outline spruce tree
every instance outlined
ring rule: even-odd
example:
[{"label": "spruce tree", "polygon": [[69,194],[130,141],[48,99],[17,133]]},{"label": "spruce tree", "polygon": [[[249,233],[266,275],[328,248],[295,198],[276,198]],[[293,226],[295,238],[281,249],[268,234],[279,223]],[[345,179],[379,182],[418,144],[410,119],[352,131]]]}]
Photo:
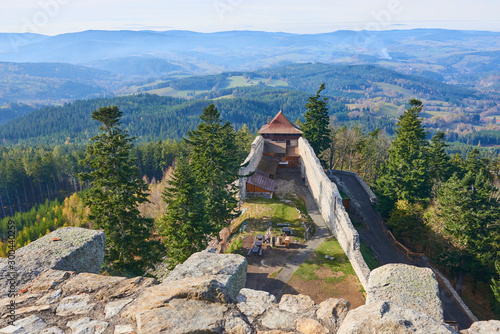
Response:
[{"label": "spruce tree", "polygon": [[330,139],[329,118],[328,114],[327,101],[327,97],[320,98],[321,91],[325,89],[325,83],[322,83],[315,96],[308,98],[308,102],[306,105],[305,121],[301,128],[303,135],[309,142],[317,156],[329,147]]},{"label": "spruce tree", "polygon": [[87,219],[93,222],[94,226],[105,231],[106,237],[106,251],[105,258],[112,268],[138,273],[148,265],[158,258],[158,242],[150,241],[154,220],[141,217],[138,208],[139,204],[147,201],[147,192],[148,186],[140,177],[138,169],[130,155],[134,138],[129,136],[127,132],[121,128],[120,119],[123,113],[115,106],[99,108],[92,113],[92,118],[101,123],[99,128],[100,134],[91,138],[91,142],[87,147],[82,164],[91,168],[91,172],[78,174],[82,182],[89,182],[90,189],[85,195],[83,203],[91,209]]},{"label": "spruce tree", "polygon": [[446,180],[450,177],[451,166],[450,157],[446,153],[445,149],[448,145],[446,143],[445,134],[443,131],[439,131],[432,137],[429,149],[429,168],[428,166],[429,177],[436,182],[442,182]]},{"label": "spruce tree", "polygon": [[239,160],[234,130],[230,123],[222,121],[220,114],[214,104],[203,109],[203,113],[200,117],[201,121],[196,130],[190,130],[185,140],[191,148],[189,157],[193,172],[204,193],[205,199],[205,211],[207,218],[207,222],[210,226],[211,235],[215,235],[232,219],[236,217],[238,213],[236,210],[238,203],[236,196],[238,189],[236,181],[239,177]]},{"label": "spruce tree", "polygon": [[205,201],[201,186],[198,183],[191,166],[185,159],[178,159],[176,168],[163,193],[163,198],[167,206],[167,212],[160,220],[158,224],[160,235],[164,237],[164,243],[168,246],[167,253],[169,267],[172,268],[176,265],[185,261],[192,254],[207,247],[208,237],[212,232],[211,225],[206,223],[205,210]]},{"label": "spruce tree", "polygon": [[426,134],[422,121],[419,115],[422,109],[422,102],[413,98],[410,102],[410,107],[400,116],[395,129],[396,136],[389,151],[389,158],[386,164],[381,168],[381,174],[376,183],[376,190],[380,196],[380,211],[387,216],[397,200],[405,200],[411,203],[415,203],[427,199],[430,193],[430,188],[429,175],[427,171],[428,161]]},{"label": "spruce tree", "polygon": [[464,261],[464,270],[478,274],[478,270],[490,270],[477,276],[487,278],[492,274],[495,260],[497,255],[500,251],[500,204],[494,195],[496,190],[482,170],[478,173],[470,171],[461,179],[455,174],[441,186],[438,192],[437,203],[437,214],[443,223],[445,233],[453,237],[454,243],[467,254],[468,261]]}]

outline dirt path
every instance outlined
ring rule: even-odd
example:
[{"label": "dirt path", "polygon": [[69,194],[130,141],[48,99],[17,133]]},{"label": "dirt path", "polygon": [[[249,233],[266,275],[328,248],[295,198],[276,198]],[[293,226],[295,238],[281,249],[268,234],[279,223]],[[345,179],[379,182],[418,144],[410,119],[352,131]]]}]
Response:
[{"label": "dirt path", "polygon": [[[368,244],[379,258],[381,264],[394,263],[403,263],[423,267],[427,267],[426,261],[420,260],[409,260],[391,241],[384,232],[379,222],[379,215],[372,207],[368,196],[355,177],[347,175],[334,174],[337,178],[341,179],[352,197],[359,205],[361,214],[363,216],[366,228],[358,231],[362,240]],[[440,298],[443,304],[444,316],[445,320],[457,321],[460,329],[464,329],[469,328],[472,323],[446,289],[440,282]]]},{"label": "dirt path", "polygon": [[300,172],[296,171],[290,171],[280,170],[278,178],[289,181],[293,181],[294,185],[294,193],[305,199],[308,213],[316,225],[316,230],[314,236],[306,243],[297,249],[288,257],[286,262],[280,272],[276,275],[274,279],[269,279],[262,274],[258,273],[248,273],[250,281],[253,281],[252,285],[258,284],[260,290],[265,290],[280,298],[283,289],[295,271],[311,254],[330,234],[322,217],[308,189],[301,180]]}]

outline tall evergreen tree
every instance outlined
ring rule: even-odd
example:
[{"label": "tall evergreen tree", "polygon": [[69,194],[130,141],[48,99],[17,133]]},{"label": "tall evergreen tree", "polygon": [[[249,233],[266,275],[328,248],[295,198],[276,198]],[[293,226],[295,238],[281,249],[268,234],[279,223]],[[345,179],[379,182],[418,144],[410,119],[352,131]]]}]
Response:
[{"label": "tall evergreen tree", "polygon": [[329,118],[328,114],[327,101],[327,97],[320,98],[321,91],[325,89],[325,83],[322,83],[315,96],[308,98],[308,103],[306,104],[305,121],[301,129],[303,132],[303,136],[307,139],[314,150],[317,156],[328,148],[330,140]]},{"label": "tall evergreen tree", "polygon": [[204,197],[201,186],[199,185],[190,165],[185,159],[178,159],[176,168],[163,193],[163,198],[167,206],[167,213],[159,220],[158,224],[160,235],[165,236],[164,243],[168,246],[167,254],[169,267],[172,268],[176,265],[183,262],[192,254],[207,247],[208,240],[207,236],[213,233],[212,226],[206,223]]},{"label": "tall evergreen tree", "polygon": [[157,259],[158,253],[158,242],[150,241],[154,220],[141,217],[138,208],[139,204],[147,201],[147,185],[139,176],[138,170],[130,156],[134,138],[129,136],[127,132],[121,128],[120,119],[123,113],[115,106],[99,108],[92,113],[92,118],[101,123],[99,128],[100,134],[91,138],[91,143],[87,146],[85,157],[81,163],[91,168],[91,172],[78,174],[83,182],[90,181],[90,189],[85,195],[84,202],[90,209],[89,218],[97,228],[103,229],[106,235],[106,260],[112,267],[138,273],[153,261]]},{"label": "tall evergreen tree", "polygon": [[463,268],[470,271],[488,267],[492,269],[495,258],[500,250],[500,204],[494,197],[495,189],[482,171],[478,173],[470,171],[461,179],[455,174],[439,188],[437,200],[438,216],[443,221],[445,233],[452,236],[458,246],[469,254],[474,263],[468,263],[469,268]]},{"label": "tall evergreen tree", "polygon": [[395,129],[396,136],[389,151],[389,158],[387,162],[381,170],[381,174],[376,183],[376,190],[380,196],[380,210],[386,216],[394,206],[394,203],[398,200],[404,200],[413,203],[427,199],[429,197],[430,189],[429,175],[427,171],[428,161],[426,134],[422,121],[419,115],[422,109],[422,102],[418,100],[413,99],[409,101],[410,107],[400,116]]},{"label": "tall evergreen tree", "polygon": [[234,130],[229,121],[223,122],[217,109],[213,103],[203,109],[203,113],[200,117],[201,121],[196,130],[189,131],[186,141],[192,148],[189,157],[193,172],[199,184],[203,189],[205,197],[205,206],[208,224],[212,226],[212,235],[214,235],[224,227],[227,222],[238,215],[236,210],[238,203],[236,196],[238,188],[235,181],[239,178],[239,160]]},{"label": "tall evergreen tree", "polygon": [[429,149],[429,168],[428,166],[429,177],[436,182],[442,182],[446,180],[450,177],[451,165],[450,158],[446,153],[445,149],[448,145],[446,143],[445,134],[443,131],[439,131],[432,137]]}]

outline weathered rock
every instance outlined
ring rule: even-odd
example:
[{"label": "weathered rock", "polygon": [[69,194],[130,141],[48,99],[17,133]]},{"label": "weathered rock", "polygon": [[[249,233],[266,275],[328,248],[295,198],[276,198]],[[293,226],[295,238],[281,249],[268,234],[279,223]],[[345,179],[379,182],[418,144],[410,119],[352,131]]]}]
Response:
[{"label": "weathered rock", "polygon": [[243,288],[238,295],[236,299],[238,304],[237,305],[238,309],[247,316],[251,317],[255,317],[261,315],[270,308],[276,305],[276,297],[267,292]]},{"label": "weathered rock", "polygon": [[44,292],[55,289],[57,287],[62,283],[74,275],[74,272],[57,270],[49,269],[36,278],[33,284],[31,285],[30,290],[31,293],[37,293]]},{"label": "weathered rock", "polygon": [[314,310],[315,306],[315,302],[311,297],[304,295],[294,295],[286,294],[283,295],[279,304],[279,309],[285,311],[293,313],[299,313],[303,315]]},{"label": "weathered rock", "polygon": [[271,309],[266,312],[261,320],[262,325],[270,329],[294,329],[295,327],[296,316],[288,312],[275,309]]},{"label": "weathered rock", "polygon": [[74,295],[64,298],[60,303],[56,310],[56,314],[59,316],[66,316],[76,314],[85,314],[91,311],[95,305],[95,303],[89,303],[90,299],[90,295],[86,294],[82,294],[80,295]]},{"label": "weathered rock", "polygon": [[134,329],[133,329],[132,325],[116,325],[115,327],[114,334],[130,334],[134,333]]},{"label": "weathered rock", "polygon": [[163,282],[164,283],[180,280],[186,278],[191,278],[209,275],[225,286],[231,298],[235,299],[241,289],[245,286],[246,280],[247,262],[246,258],[240,255],[230,254],[218,254],[207,252],[200,252],[192,255],[182,264],[178,265],[167,277]]},{"label": "weathered rock", "polygon": [[416,334],[427,334],[431,333],[436,334],[457,334],[457,332],[446,324],[437,321],[426,314],[412,309],[403,308],[395,303],[378,301],[357,308],[349,312],[338,330],[337,334],[357,334],[380,333],[403,334],[415,333]]},{"label": "weathered rock", "polygon": [[52,327],[44,329],[37,334],[64,334],[64,331],[57,327]]},{"label": "weathered rock", "polygon": [[224,303],[228,301],[228,296],[226,288],[219,281],[214,280],[212,276],[202,276],[200,277],[186,278],[175,281],[166,282],[146,289],[134,303],[123,312],[122,316],[134,319],[138,313],[165,306],[171,300],[180,298]]},{"label": "weathered rock", "polygon": [[316,312],[316,318],[320,319],[326,323],[332,330],[337,328],[344,319],[348,312],[350,307],[350,302],[342,298],[338,299],[334,298],[330,298],[322,302],[319,306]]},{"label": "weathered rock", "polygon": [[13,325],[8,325],[10,326],[0,329],[0,333],[22,334],[26,334],[37,333],[43,329],[47,326],[46,322],[42,319],[34,315],[23,319],[15,321]]},{"label": "weathered rock", "polygon": [[492,320],[488,321],[482,321],[474,322],[467,331],[464,331],[464,333],[471,334],[485,334],[496,333],[500,333],[500,321],[496,320]]},{"label": "weathered rock", "polygon": [[93,320],[87,317],[85,317],[77,320],[68,322],[67,326],[72,329],[72,334],[90,334],[88,333],[97,334],[102,334],[106,329],[110,325],[106,322]]},{"label": "weathered rock", "polygon": [[[31,282],[38,276],[46,271],[52,269],[65,271],[86,272],[98,273],[104,257],[105,237],[104,232],[73,227],[66,227],[57,230],[19,249],[15,253],[16,264],[14,269],[17,275],[15,286],[20,288]],[[10,283],[8,279],[10,276],[10,268],[6,259],[1,258],[0,261],[0,295],[4,296],[8,294]],[[51,241],[56,237],[60,241]]]},{"label": "weathered rock", "polygon": [[113,317],[119,313],[124,307],[133,301],[134,300],[130,298],[128,299],[122,299],[112,302],[108,303],[105,307],[105,318],[107,319]]},{"label": "weathered rock", "polygon": [[223,315],[227,310],[227,306],[220,304],[211,304],[201,301],[196,300],[174,299],[164,307],[155,309],[140,313],[136,316],[138,329],[139,334],[150,334],[163,332],[180,334],[189,333],[219,333],[223,327]]},{"label": "weathered rock", "polygon": [[295,332],[293,332],[279,330],[272,330],[268,331],[257,331],[257,334],[290,334]]},{"label": "weathered rock", "polygon": [[253,330],[251,326],[241,318],[235,315],[231,315],[225,319],[225,333],[230,334],[249,334],[253,333]]},{"label": "weathered rock", "polygon": [[58,289],[60,290],[57,290],[52,293],[50,293],[39,299],[35,304],[36,305],[49,305],[54,303],[58,301],[62,295],[62,290]]},{"label": "weathered rock", "polygon": [[369,304],[378,301],[387,301],[395,303],[403,307],[426,313],[431,317],[440,322],[444,322],[442,303],[439,297],[439,290],[438,283],[432,270],[428,268],[423,268],[402,264],[387,264],[372,271],[369,278],[366,303]]},{"label": "weathered rock", "polygon": [[34,305],[36,306],[31,306],[20,308],[16,310],[16,315],[22,315],[24,314],[36,312],[38,314],[39,312],[46,311],[51,309],[51,306],[49,305]]},{"label": "weathered rock", "polygon": [[307,334],[327,334],[329,333],[329,329],[324,326],[318,321],[314,319],[308,318],[297,319],[297,324],[296,328],[300,333]]},{"label": "weathered rock", "polygon": [[138,277],[118,281],[111,285],[106,289],[102,289],[96,293],[95,298],[98,300],[105,300],[119,298],[125,298],[146,288],[157,284],[156,280],[152,278]]},{"label": "weathered rock", "polygon": [[125,280],[127,278],[124,277],[106,276],[89,273],[81,273],[69,280],[63,287],[64,291],[67,293],[75,294],[84,292],[88,293],[92,293],[103,288],[107,290],[117,283]]}]

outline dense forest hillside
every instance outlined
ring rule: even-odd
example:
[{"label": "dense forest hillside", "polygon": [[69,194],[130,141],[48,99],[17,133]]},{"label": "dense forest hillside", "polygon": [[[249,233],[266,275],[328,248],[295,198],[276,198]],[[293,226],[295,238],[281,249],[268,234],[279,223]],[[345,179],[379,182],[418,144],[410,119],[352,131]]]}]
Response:
[{"label": "dense forest hillside", "polygon": [[[499,99],[495,94],[443,83],[432,79],[400,73],[371,65],[335,65],[306,63],[289,65],[252,72],[228,72],[215,75],[195,76],[141,83],[123,88],[120,92],[126,96],[80,100],[62,105],[43,108],[0,126],[0,138],[7,144],[25,143],[54,145],[67,142],[82,143],[96,133],[97,128],[88,116],[94,109],[114,103],[124,111],[123,121],[129,131],[141,141],[175,139],[182,137],[199,122],[196,116],[202,108],[214,102],[225,117],[238,129],[245,123],[253,133],[271,116],[281,109],[293,122],[303,116],[308,96],[312,95],[322,82],[326,83],[325,95],[329,98],[330,115],[339,123],[346,123],[350,126],[357,124],[366,131],[371,131],[378,127],[391,134],[397,117],[401,114],[410,98],[418,97],[424,101],[424,123],[432,134],[440,130],[446,131],[448,140],[477,145],[500,145],[497,122],[500,118]],[[29,106],[9,103],[2,107],[4,121],[10,116],[17,117],[31,110]],[[73,80],[83,82],[91,80],[93,76],[75,66]],[[66,80],[62,74],[57,74],[59,65],[47,65],[46,74]],[[27,65],[18,68],[35,76],[39,73]],[[106,83],[104,72],[98,72]]]},{"label": "dense forest hillside", "polygon": [[[124,112],[123,123],[131,135],[137,136],[139,141],[179,139],[198,124],[200,110],[214,102],[221,111],[222,115],[238,129],[245,124],[253,131],[257,131],[267,120],[267,116],[273,116],[282,108],[290,119],[295,120],[303,114],[307,98],[307,94],[295,91],[262,89],[241,97],[229,99],[188,101],[184,99],[147,94],[77,101],[60,107],[49,107],[38,110],[0,126],[0,137],[7,144],[25,143],[30,144],[46,144],[50,145],[66,143],[86,143],[88,139],[97,133],[98,126],[89,116],[92,111],[104,106],[116,105]],[[335,104],[331,101],[332,113],[345,111],[341,105]]]}]

